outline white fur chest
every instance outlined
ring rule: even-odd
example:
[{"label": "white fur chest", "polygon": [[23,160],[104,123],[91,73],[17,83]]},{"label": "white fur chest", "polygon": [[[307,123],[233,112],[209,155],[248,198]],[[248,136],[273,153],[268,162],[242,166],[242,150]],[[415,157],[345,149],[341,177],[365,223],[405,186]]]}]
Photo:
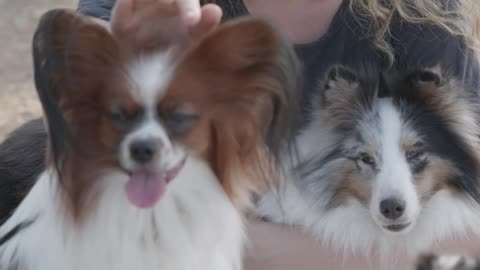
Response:
[{"label": "white fur chest", "polygon": [[102,195],[97,209],[92,212],[88,222],[80,226],[73,226],[63,220],[63,216],[59,210],[52,192],[54,185],[47,172],[43,174],[27,198],[8,222],[0,228],[1,236],[22,221],[37,217],[33,224],[22,231],[0,248],[0,264],[3,268],[17,262],[18,269],[27,270],[109,270],[152,270],[173,269],[177,270],[190,269],[221,270],[240,269],[244,237],[242,218],[223,191],[216,178],[206,164],[190,159],[183,170],[169,186],[165,195],[155,208],[148,210],[140,210],[128,203],[124,190],[124,181],[118,176],[111,176],[104,181],[108,187]]}]

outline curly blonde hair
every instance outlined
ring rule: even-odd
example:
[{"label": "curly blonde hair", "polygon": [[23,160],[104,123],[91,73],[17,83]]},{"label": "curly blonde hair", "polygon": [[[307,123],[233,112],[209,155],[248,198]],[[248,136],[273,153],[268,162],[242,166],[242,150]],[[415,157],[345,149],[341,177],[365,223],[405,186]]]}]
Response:
[{"label": "curly blonde hair", "polygon": [[[350,0],[350,11],[359,22],[367,28],[374,38],[374,45],[387,56],[391,65],[395,59],[395,54],[391,46],[388,41],[391,35],[390,30],[390,24],[395,14],[399,14],[402,19],[410,23],[428,24],[440,27],[452,35],[460,37],[465,41],[466,45],[475,51],[477,55],[480,55],[480,0]],[[215,0],[201,0],[202,4],[218,2]],[[223,0],[232,4],[239,0]]]},{"label": "curly blonde hair", "polygon": [[413,23],[418,23],[434,25],[443,29],[453,35],[463,38],[466,44],[478,54],[480,51],[480,5],[479,0],[350,0],[350,10],[362,24],[368,26],[370,31],[374,37],[374,45],[386,55],[392,64],[395,59],[393,50],[387,41],[390,36],[390,24],[394,14],[399,14],[403,20]]}]

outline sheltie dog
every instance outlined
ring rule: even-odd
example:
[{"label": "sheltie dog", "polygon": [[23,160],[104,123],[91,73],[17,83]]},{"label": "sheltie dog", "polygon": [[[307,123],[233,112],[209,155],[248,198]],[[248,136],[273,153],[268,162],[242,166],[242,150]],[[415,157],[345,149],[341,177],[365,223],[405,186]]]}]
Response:
[{"label": "sheltie dog", "polygon": [[86,270],[183,270],[237,270],[242,268],[242,252],[245,238],[242,211],[248,206],[251,194],[268,185],[278,168],[278,156],[288,144],[296,104],[297,63],[293,52],[269,25],[256,19],[240,19],[221,25],[179,56],[174,48],[135,49],[116,38],[107,29],[91,19],[67,10],[52,10],[42,17],[33,40],[33,52],[36,87],[43,107],[48,133],[47,165],[30,191],[13,214],[0,228],[0,270]]},{"label": "sheltie dog", "polygon": [[329,71],[322,83],[314,103],[310,125],[302,131],[297,140],[299,155],[298,161],[294,163],[291,175],[281,183],[280,189],[265,194],[259,201],[256,211],[258,215],[270,221],[304,226],[325,244],[332,246],[339,251],[369,254],[379,254],[382,259],[389,260],[393,257],[415,256],[428,251],[435,242],[470,233],[480,233],[479,128],[479,105],[474,92],[448,73],[448,69],[440,67],[427,68],[409,72],[386,72],[378,76],[366,69],[360,74],[341,66],[335,66]]}]

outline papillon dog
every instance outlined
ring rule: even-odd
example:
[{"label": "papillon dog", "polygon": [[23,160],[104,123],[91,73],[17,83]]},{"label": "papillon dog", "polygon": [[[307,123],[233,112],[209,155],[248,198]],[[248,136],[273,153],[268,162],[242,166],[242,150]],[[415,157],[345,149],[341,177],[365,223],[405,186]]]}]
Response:
[{"label": "papillon dog", "polygon": [[181,54],[174,48],[154,48],[137,49],[116,38],[109,30],[92,19],[67,10],[51,10],[42,17],[33,39],[33,49],[35,84],[43,108],[48,134],[47,165],[33,187],[12,215],[0,228],[0,268],[12,270],[168,270],[238,270],[242,268],[242,256],[245,239],[243,211],[249,204],[251,194],[269,185],[279,168],[278,157],[288,146],[297,104],[295,95],[298,79],[298,65],[293,51],[268,23],[252,18],[240,19],[221,25]]},{"label": "papillon dog", "polygon": [[480,233],[480,206],[479,105],[474,91],[449,74],[448,69],[439,67],[421,69],[409,72],[387,72],[378,76],[365,69],[361,74],[337,65],[330,70],[320,85],[318,95],[314,101],[310,124],[302,131],[297,140],[299,157],[293,168],[290,176],[280,184],[280,189],[265,194],[259,201],[256,211],[258,215],[272,221],[303,226],[323,243],[343,252],[371,255],[379,254],[380,258],[388,260],[406,255],[415,257],[429,251],[436,242],[471,233]]}]

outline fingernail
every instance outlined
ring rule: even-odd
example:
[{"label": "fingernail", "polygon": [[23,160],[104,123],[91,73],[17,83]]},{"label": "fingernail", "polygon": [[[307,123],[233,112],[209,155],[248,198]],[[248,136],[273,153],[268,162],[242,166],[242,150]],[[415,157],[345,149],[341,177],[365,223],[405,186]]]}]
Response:
[{"label": "fingernail", "polygon": [[192,25],[197,23],[200,18],[199,13],[192,10],[191,11],[187,11],[184,16],[184,20],[187,25]]}]

